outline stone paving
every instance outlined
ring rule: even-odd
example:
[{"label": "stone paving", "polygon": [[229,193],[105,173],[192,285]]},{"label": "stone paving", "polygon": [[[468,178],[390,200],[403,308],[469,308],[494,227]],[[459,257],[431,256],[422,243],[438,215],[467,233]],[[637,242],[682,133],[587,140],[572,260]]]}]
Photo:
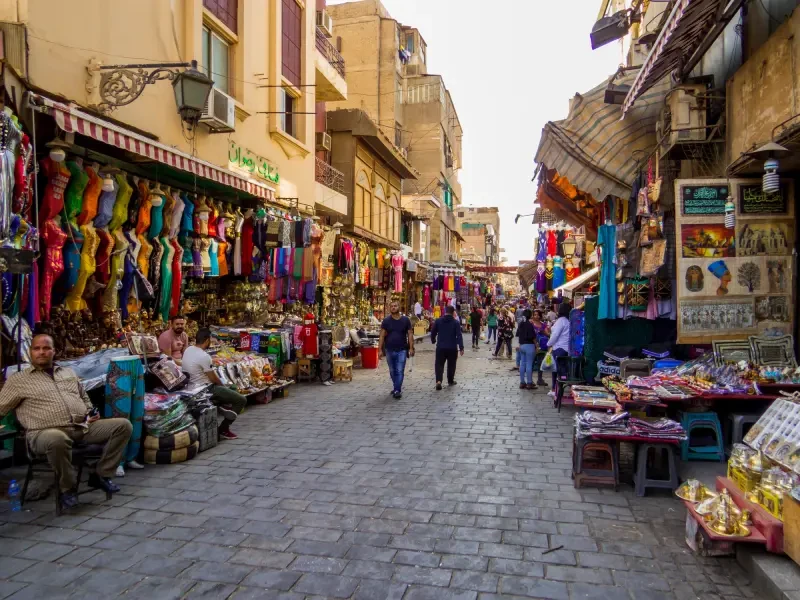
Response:
[{"label": "stone paving", "polygon": [[219,598],[252,599],[355,598],[361,600],[490,600],[495,598],[713,600],[755,597],[734,560],[696,558],[683,544],[684,508],[670,496],[636,498],[630,488],[574,490],[570,476],[572,410],[556,413],[544,392],[519,391],[517,375],[509,373],[510,361],[490,361],[486,345],[459,361],[458,386],[434,392],[431,346],[421,345],[413,372],[408,374],[402,400],[392,400],[386,363],[376,371],[356,371],[354,382],[326,387],[306,384],[293,387],[290,397],[265,406],[251,406],[235,425],[239,440],[227,441],[182,465],[149,467],[120,480],[124,490],[109,502],[96,492],[84,497],[84,504],[66,516],[55,517],[51,499],[27,505],[22,513],[0,512],[0,598],[51,600],[66,598]]}]

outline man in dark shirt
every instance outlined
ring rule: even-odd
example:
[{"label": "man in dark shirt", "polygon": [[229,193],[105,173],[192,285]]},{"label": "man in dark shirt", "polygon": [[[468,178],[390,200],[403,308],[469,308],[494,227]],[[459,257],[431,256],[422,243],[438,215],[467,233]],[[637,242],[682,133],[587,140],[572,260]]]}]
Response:
[{"label": "man in dark shirt", "polygon": [[472,335],[472,349],[479,349],[479,345],[482,317],[482,313],[476,304],[470,314],[470,323]]},{"label": "man in dark shirt", "polygon": [[401,399],[405,365],[408,356],[415,356],[413,330],[409,318],[400,313],[399,302],[393,301],[390,305],[390,315],[382,321],[379,345],[382,356],[386,356],[391,378],[393,383],[392,396],[396,399]]},{"label": "man in dark shirt", "polygon": [[454,377],[456,369],[456,364],[459,351],[463,357],[464,347],[460,323],[454,317],[455,309],[451,306],[447,306],[445,316],[441,317],[434,322],[431,334],[431,342],[436,344],[435,367],[436,387],[437,391],[442,389],[442,381],[445,362],[447,363],[447,371],[448,385],[452,386],[456,384]]}]

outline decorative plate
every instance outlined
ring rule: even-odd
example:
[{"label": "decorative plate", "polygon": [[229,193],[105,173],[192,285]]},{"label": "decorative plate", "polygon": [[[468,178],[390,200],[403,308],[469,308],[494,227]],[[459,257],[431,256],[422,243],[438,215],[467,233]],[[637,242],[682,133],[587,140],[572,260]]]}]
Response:
[{"label": "decorative plate", "polygon": [[757,364],[765,366],[787,367],[796,368],[797,364],[793,348],[793,335],[782,335],[784,336],[769,337],[750,336],[749,340],[751,351],[752,360]]}]

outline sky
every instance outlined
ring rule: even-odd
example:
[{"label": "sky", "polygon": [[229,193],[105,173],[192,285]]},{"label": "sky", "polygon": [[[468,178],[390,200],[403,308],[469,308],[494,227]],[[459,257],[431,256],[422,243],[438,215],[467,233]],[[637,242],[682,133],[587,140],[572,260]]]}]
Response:
[{"label": "sky", "polygon": [[[427,44],[428,72],[442,75],[451,94],[464,132],[462,143],[463,164],[459,176],[462,187],[462,203],[466,206],[498,206],[501,214],[500,247],[505,249],[509,264],[532,258],[534,228],[529,217],[514,224],[516,214],[533,213],[536,187],[531,181],[535,168],[534,158],[543,126],[548,121],[567,117],[569,101],[575,93],[588,91],[612,74],[622,61],[620,45],[615,42],[592,52],[588,38],[601,4],[601,0],[573,0],[569,2],[548,0],[381,0],[394,19],[419,29]],[[341,4],[344,0],[328,0],[328,4]]]}]

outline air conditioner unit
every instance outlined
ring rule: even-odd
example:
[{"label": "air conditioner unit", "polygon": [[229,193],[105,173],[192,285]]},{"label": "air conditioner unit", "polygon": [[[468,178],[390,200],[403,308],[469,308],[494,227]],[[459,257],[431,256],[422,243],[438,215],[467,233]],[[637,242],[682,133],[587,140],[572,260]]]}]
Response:
[{"label": "air conditioner unit", "polygon": [[332,18],[331,17],[326,10],[320,10],[316,12],[316,23],[317,27],[321,29],[325,34],[327,38],[331,38],[333,34],[332,30],[333,26]]},{"label": "air conditioner unit", "polygon": [[331,151],[331,137],[328,133],[324,132],[316,132],[316,150],[320,150]]},{"label": "air conditioner unit", "polygon": [[668,103],[670,118],[669,126],[670,130],[670,146],[683,142],[705,141],[707,137],[706,123],[707,107],[703,95],[707,88],[703,85],[685,85],[676,88],[668,95]]},{"label": "air conditioner unit", "polygon": [[225,133],[235,131],[235,102],[233,98],[215,87],[211,91],[208,97],[206,107],[201,116],[199,121],[207,126],[211,132],[218,133]]}]

